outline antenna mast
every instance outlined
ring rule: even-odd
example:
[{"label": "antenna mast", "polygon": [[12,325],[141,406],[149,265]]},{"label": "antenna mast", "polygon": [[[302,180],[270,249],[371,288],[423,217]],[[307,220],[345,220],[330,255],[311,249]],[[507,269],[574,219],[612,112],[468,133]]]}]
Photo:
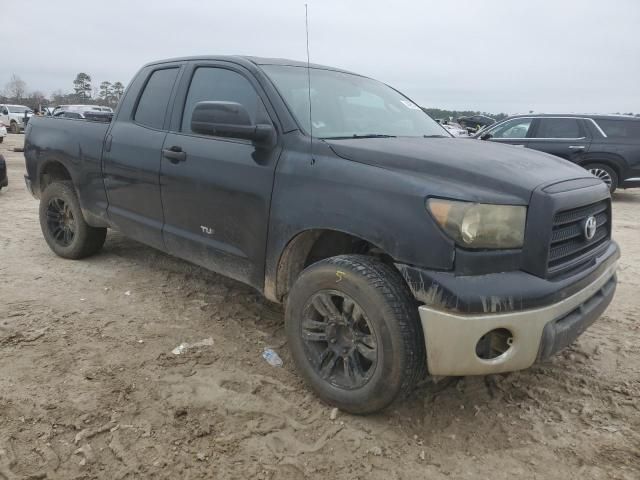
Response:
[{"label": "antenna mast", "polygon": [[306,40],[307,67],[308,93],[309,108],[310,142],[310,146],[311,164],[315,163],[313,156],[313,128],[312,115],[311,92],[311,81],[310,64],[309,41],[308,11],[308,6],[305,2],[305,18]]}]

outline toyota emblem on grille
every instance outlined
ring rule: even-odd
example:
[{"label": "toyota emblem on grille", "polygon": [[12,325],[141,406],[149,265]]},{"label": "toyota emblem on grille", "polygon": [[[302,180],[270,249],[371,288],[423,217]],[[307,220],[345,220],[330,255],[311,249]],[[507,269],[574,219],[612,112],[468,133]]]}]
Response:
[{"label": "toyota emblem on grille", "polygon": [[597,221],[594,216],[590,216],[585,220],[583,229],[585,240],[592,240],[595,235],[597,227]]}]

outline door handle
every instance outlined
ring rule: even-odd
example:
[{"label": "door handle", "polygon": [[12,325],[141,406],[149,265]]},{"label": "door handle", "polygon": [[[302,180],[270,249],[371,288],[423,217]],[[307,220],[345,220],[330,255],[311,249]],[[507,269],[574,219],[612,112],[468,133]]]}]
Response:
[{"label": "door handle", "polygon": [[163,156],[171,161],[171,163],[177,164],[177,163],[186,161],[186,152],[182,151],[182,148],[177,146],[173,146],[168,149],[162,149]]},{"label": "door handle", "polygon": [[571,149],[576,150],[582,150],[586,148],[584,145],[571,145],[567,148]]}]

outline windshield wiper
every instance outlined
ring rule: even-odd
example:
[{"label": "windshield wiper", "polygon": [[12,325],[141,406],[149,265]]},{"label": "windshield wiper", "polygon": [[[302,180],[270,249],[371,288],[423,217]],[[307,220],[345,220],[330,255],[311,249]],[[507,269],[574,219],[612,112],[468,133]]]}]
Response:
[{"label": "windshield wiper", "polygon": [[353,139],[376,138],[397,138],[393,135],[379,134],[354,134],[349,136],[339,136],[327,137],[323,137],[323,139],[335,140],[344,139]]}]

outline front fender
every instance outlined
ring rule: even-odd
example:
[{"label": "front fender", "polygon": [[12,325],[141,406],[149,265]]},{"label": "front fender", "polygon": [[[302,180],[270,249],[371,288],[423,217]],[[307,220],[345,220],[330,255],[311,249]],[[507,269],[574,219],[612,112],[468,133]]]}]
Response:
[{"label": "front fender", "polygon": [[438,270],[449,270],[453,269],[454,251],[453,242],[445,236],[432,219],[425,208],[425,185],[408,174],[338,158],[328,147],[314,143],[314,162],[310,162],[309,152],[286,149],[279,162],[273,192],[266,261],[266,284],[265,291],[269,291],[275,278],[280,257],[289,242],[303,231],[319,229],[340,231],[365,240],[381,249],[397,262]]}]

